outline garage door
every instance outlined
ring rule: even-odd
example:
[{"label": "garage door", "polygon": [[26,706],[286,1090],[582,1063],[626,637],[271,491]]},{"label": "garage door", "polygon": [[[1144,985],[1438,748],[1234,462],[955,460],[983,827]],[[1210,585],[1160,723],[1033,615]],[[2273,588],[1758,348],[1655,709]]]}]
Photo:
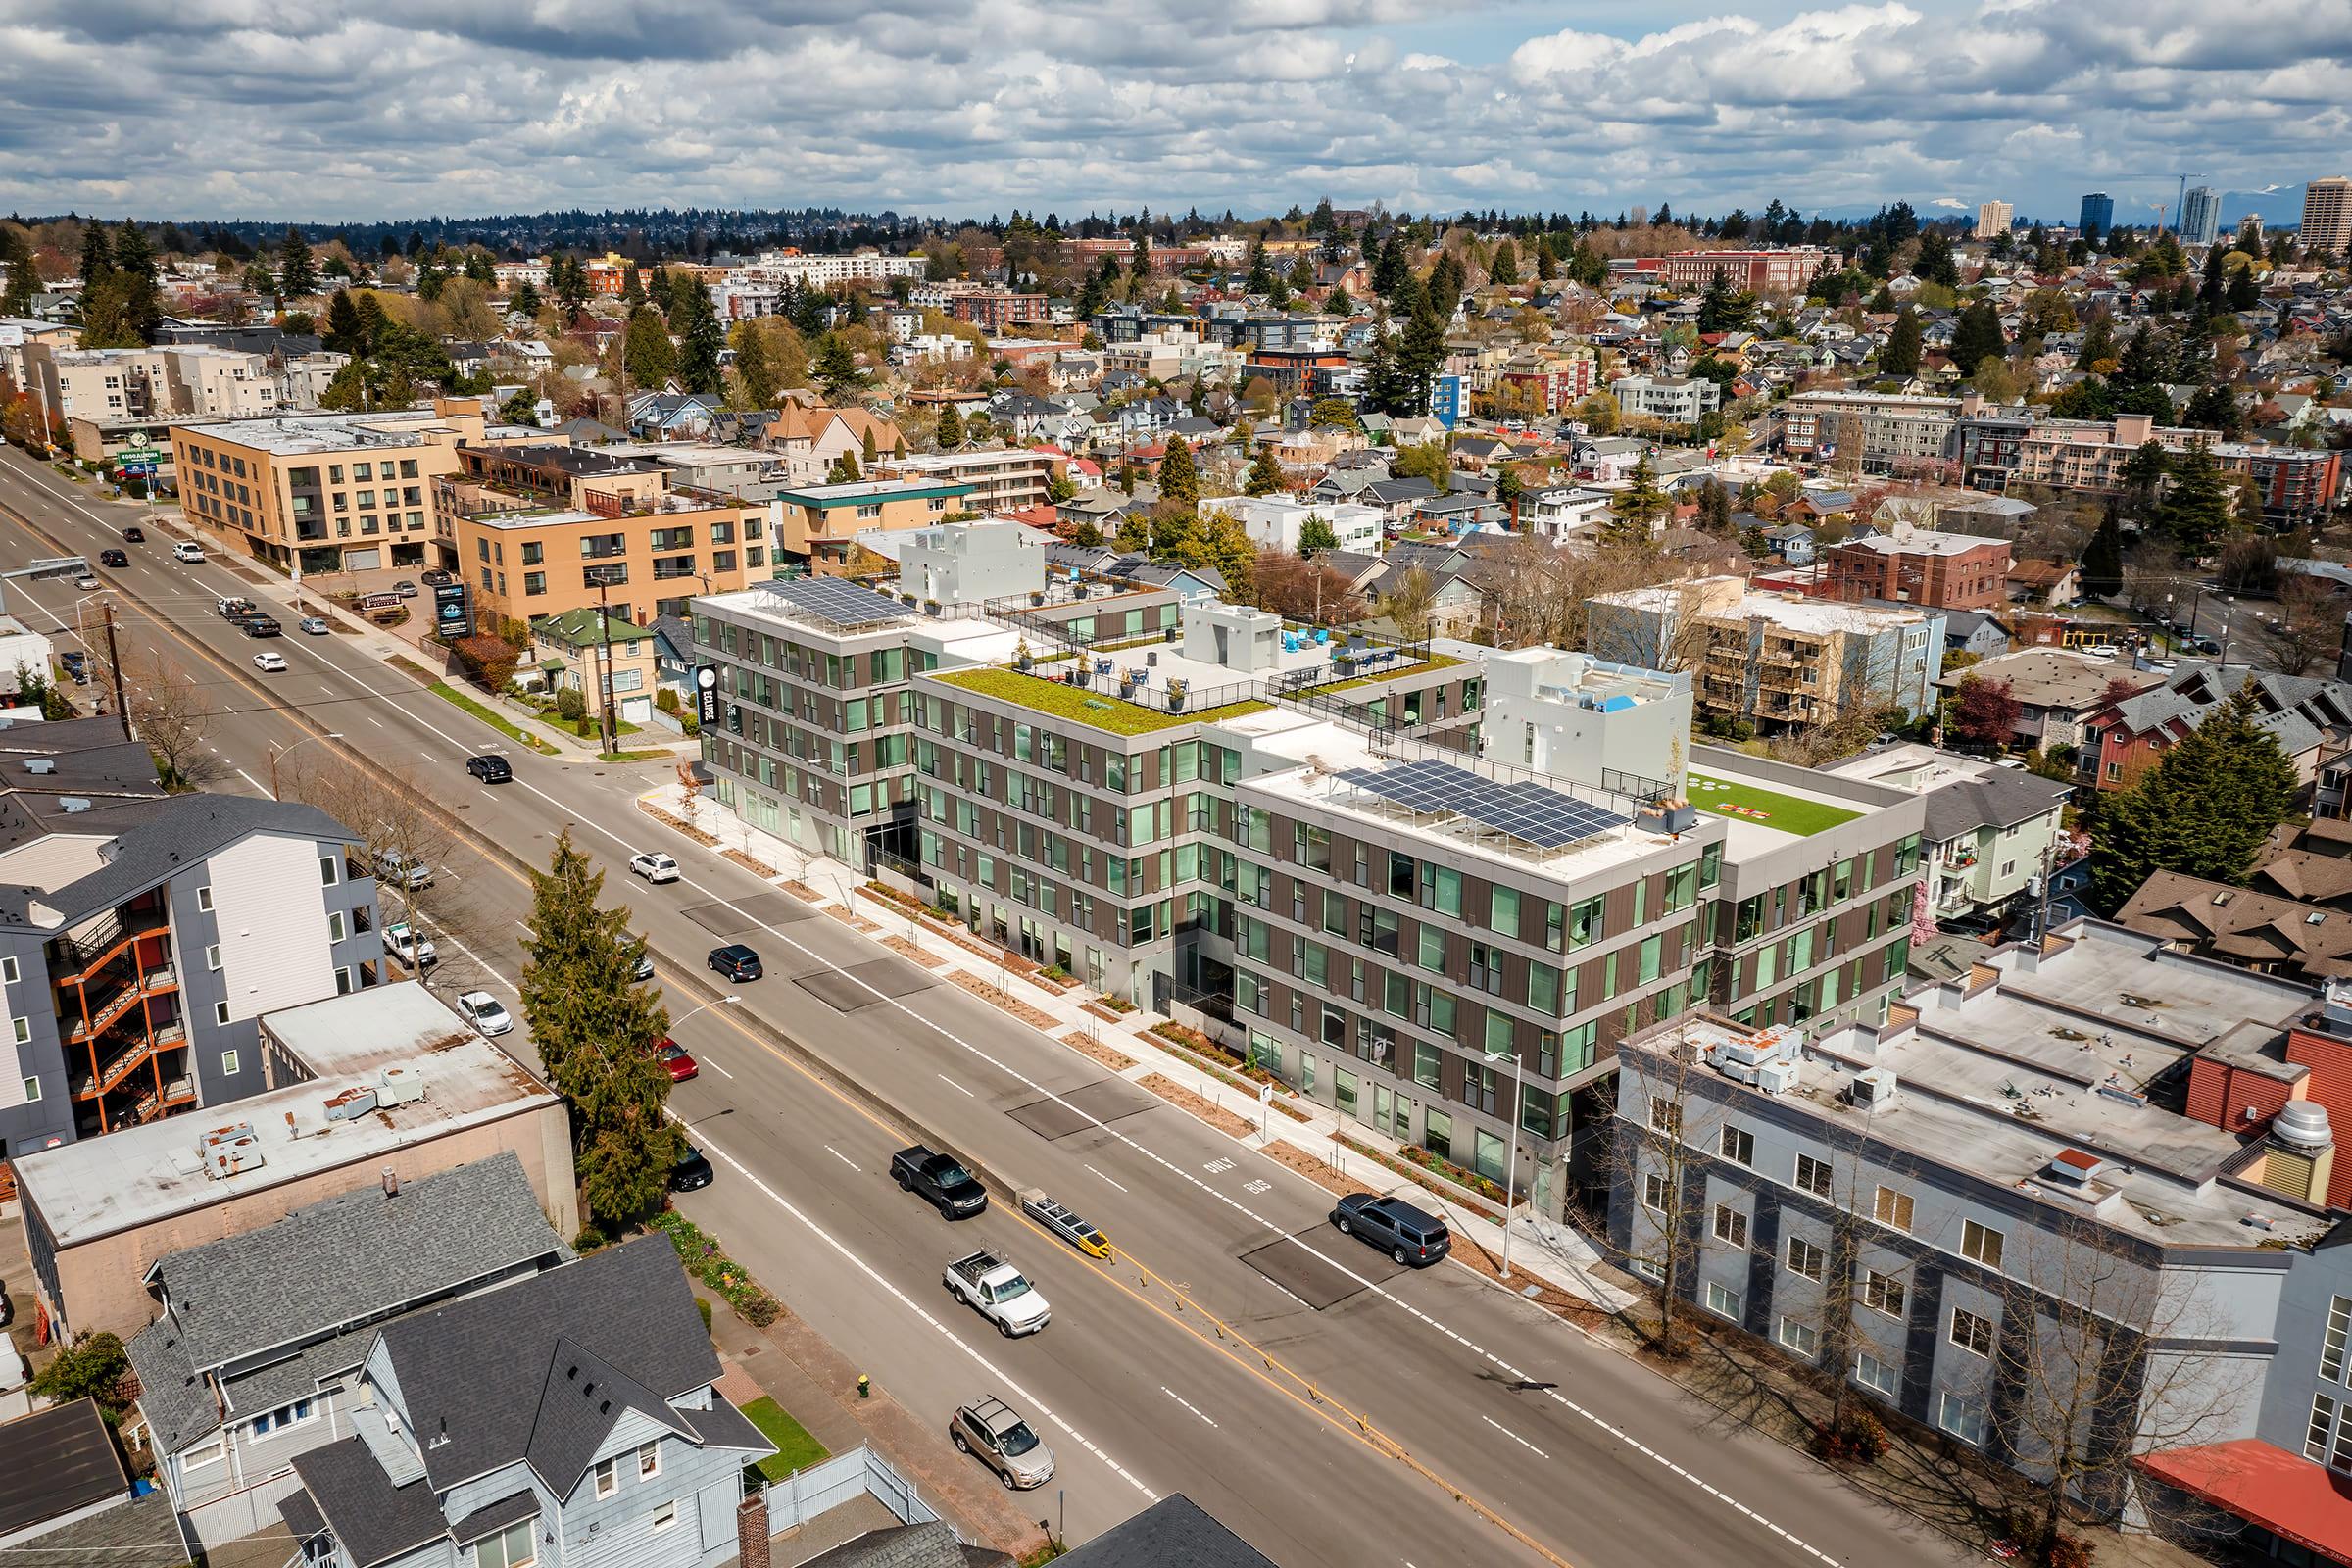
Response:
[{"label": "garage door", "polygon": [[351,571],[378,569],[382,564],[380,547],[349,548],[344,552],[344,570]]}]

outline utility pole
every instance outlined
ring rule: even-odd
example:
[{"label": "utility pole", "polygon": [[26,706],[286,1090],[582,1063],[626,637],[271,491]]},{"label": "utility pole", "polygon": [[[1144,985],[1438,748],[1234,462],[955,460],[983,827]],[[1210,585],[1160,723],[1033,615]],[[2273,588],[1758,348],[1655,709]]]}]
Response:
[{"label": "utility pole", "polygon": [[105,628],[108,651],[108,662],[118,709],[119,721],[125,742],[132,739],[130,716],[128,711],[117,643],[114,605],[110,600],[105,606]]},{"label": "utility pole", "polygon": [[613,695],[612,688],[609,600],[610,572],[601,568],[595,573],[599,590],[601,663],[599,695],[599,729],[605,754],[618,751],[612,705]]}]

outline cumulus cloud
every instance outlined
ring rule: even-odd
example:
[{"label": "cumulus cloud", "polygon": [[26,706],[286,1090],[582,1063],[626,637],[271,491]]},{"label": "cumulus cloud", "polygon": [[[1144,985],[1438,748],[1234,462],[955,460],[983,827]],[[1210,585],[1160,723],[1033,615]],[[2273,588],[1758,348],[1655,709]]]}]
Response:
[{"label": "cumulus cloud", "polygon": [[1424,208],[1758,209],[1776,196],[1803,210],[1905,198],[1961,211],[1995,195],[2030,213],[2070,214],[2080,189],[2157,196],[2191,122],[2198,165],[2216,186],[2257,190],[2333,172],[2352,130],[2352,6],[2253,0],[1864,0],[1798,11],[1730,0],[1716,13],[1507,33],[1516,11],[1470,0],[1223,0],[1193,8],[1105,7],[1094,0],[542,0],[503,7],[472,0],[14,0],[0,24],[0,189],[20,211],[333,220],[625,205],[823,205],[962,215],[1009,210],[1277,210],[1316,200]]}]

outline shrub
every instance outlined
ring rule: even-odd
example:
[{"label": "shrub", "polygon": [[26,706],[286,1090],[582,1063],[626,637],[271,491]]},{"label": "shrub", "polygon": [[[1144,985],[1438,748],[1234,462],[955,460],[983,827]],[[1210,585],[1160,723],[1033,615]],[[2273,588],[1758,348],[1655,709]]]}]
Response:
[{"label": "shrub", "polygon": [[586,1255],[600,1250],[608,1244],[608,1240],[601,1231],[592,1225],[583,1226],[571,1243],[575,1254]]},{"label": "shrub", "polygon": [[559,717],[575,725],[586,716],[587,709],[584,693],[574,688],[565,688],[557,693],[556,708]]},{"label": "shrub", "polygon": [[696,1303],[706,1334],[710,1334],[712,1328],[713,1310],[710,1302],[708,1298],[697,1296]]},{"label": "shrub", "polygon": [[58,1356],[31,1378],[30,1392],[62,1403],[92,1396],[111,1414],[121,1412],[128,1403],[122,1387],[131,1370],[122,1339],[110,1331],[77,1333],[71,1343],[60,1350]]},{"label": "shrub", "polygon": [[502,638],[486,635],[472,635],[456,640],[449,646],[466,678],[488,691],[503,690],[513,678],[518,662],[517,654],[513,645]]},{"label": "shrub", "polygon": [[721,1251],[716,1241],[676,1211],[670,1209],[653,1217],[647,1224],[668,1236],[688,1273],[727,1301],[738,1316],[757,1327],[766,1328],[781,1314],[781,1304],[755,1280],[743,1266]]},{"label": "shrub", "polygon": [[1886,1431],[1876,1416],[1866,1409],[1849,1409],[1835,1421],[1816,1425],[1811,1444],[1817,1456],[1830,1461],[1865,1464],[1874,1462],[1882,1456],[1886,1446]]},{"label": "shrub", "polygon": [[681,705],[678,695],[674,688],[664,686],[656,691],[655,706],[663,712],[674,714],[680,710]]}]

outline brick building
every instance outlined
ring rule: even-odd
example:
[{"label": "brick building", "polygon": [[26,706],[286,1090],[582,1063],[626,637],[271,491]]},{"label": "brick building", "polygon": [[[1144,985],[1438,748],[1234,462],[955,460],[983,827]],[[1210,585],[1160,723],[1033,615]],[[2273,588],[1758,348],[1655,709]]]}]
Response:
[{"label": "brick building", "polygon": [[2008,541],[1921,529],[1903,522],[1888,533],[1853,540],[1829,548],[1821,557],[1831,596],[1844,601],[1879,600],[1917,604],[1950,610],[1990,610],[2005,604],[2012,551]]}]

